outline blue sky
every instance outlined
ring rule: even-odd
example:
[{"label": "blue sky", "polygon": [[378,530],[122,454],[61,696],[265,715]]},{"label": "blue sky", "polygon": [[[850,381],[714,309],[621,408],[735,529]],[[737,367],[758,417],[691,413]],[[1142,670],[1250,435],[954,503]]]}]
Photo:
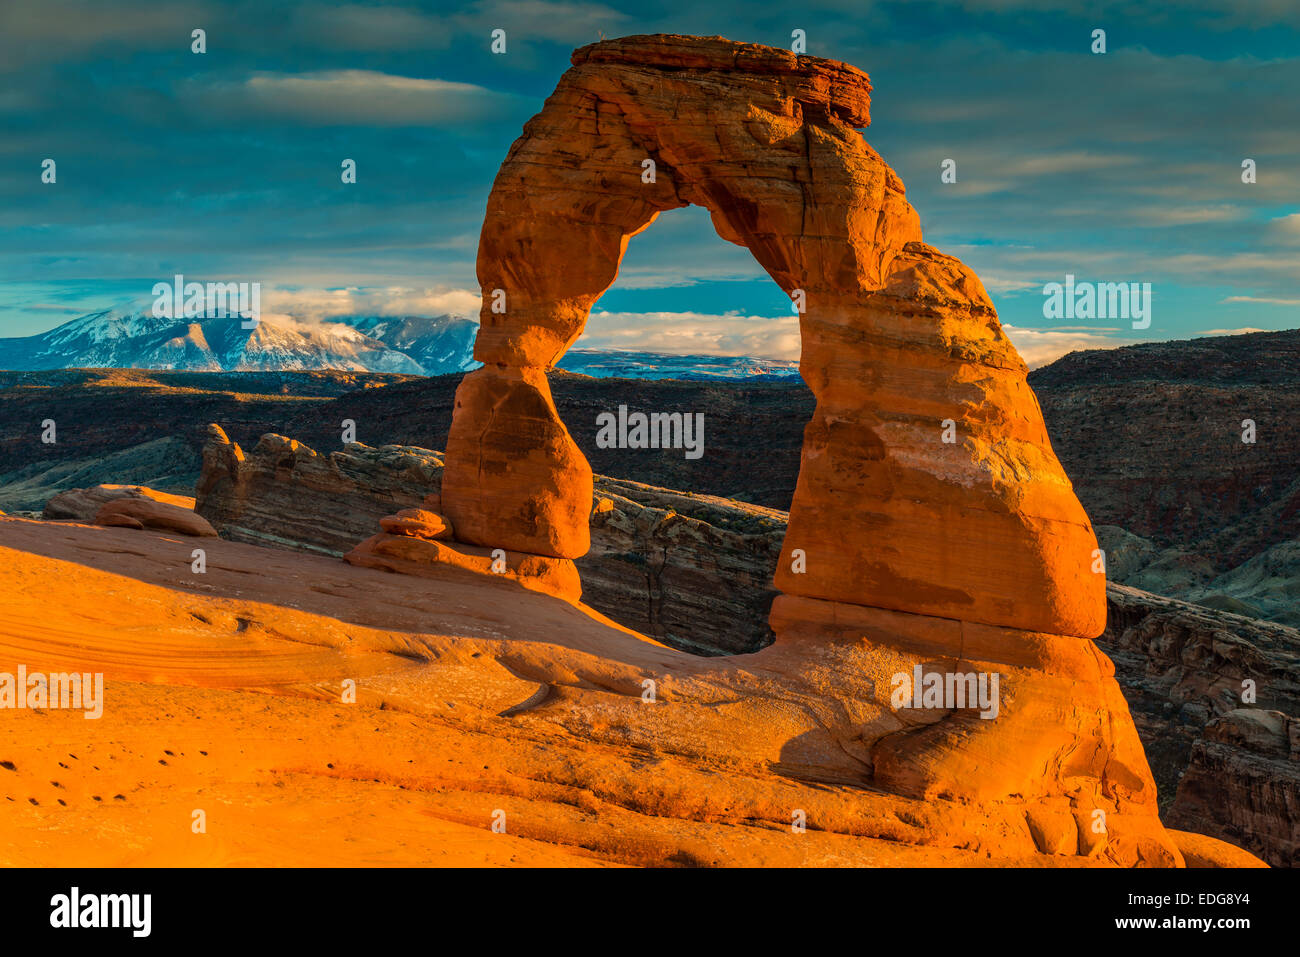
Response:
[{"label": "blue sky", "polygon": [[[805,30],[809,53],[847,61],[872,76],[873,124],[863,135],[902,176],[930,243],[965,260],[983,279],[1013,339],[1032,364],[1077,348],[1232,330],[1300,327],[1300,6],[1289,0],[1205,0],[1168,4],[1072,0],[917,2],[586,3],[515,0],[399,4],[113,0],[6,0],[0,17],[0,336],[32,335],[84,312],[147,296],[154,281],[170,278],[260,280],[269,309],[308,319],[349,312],[476,313],[475,251],[489,185],[509,146],[567,68],[571,49],[605,36],[660,32],[694,33],[788,47],[793,29]],[[788,301],[745,251],[718,239],[701,209],[673,210],[631,243],[619,280],[599,303],[581,345],[795,357],[799,345]],[[1082,280],[1151,282],[1154,296],[1150,329],[1104,320],[1054,321],[1043,318],[1043,286],[1069,274]],[[358,161],[357,185],[339,182],[343,157]],[[488,49],[494,27],[508,31],[505,56]],[[207,54],[189,51],[194,28],[207,30]],[[57,183],[41,183],[41,160],[57,161]],[[1244,158],[1257,161],[1257,183],[1241,183]],[[1096,28],[1107,30],[1107,54],[1090,52]],[[957,162],[957,183],[940,182],[940,163]]]}]

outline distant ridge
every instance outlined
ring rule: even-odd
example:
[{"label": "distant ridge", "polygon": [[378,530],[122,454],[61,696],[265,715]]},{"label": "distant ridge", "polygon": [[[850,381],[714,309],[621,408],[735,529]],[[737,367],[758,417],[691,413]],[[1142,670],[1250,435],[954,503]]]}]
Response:
[{"label": "distant ridge", "polygon": [[[254,329],[243,329],[240,318],[180,319],[154,317],[149,303],[87,314],[41,334],[20,338],[0,338],[0,370],[41,371],[75,368],[116,368],[199,372],[296,371],[334,370],[435,376],[465,372],[479,366],[472,356],[478,321],[456,316],[348,316],[308,322],[262,319]],[[676,355],[649,352],[573,349],[558,364],[562,370],[602,378],[710,380],[797,380],[798,362],[740,356]]]}]

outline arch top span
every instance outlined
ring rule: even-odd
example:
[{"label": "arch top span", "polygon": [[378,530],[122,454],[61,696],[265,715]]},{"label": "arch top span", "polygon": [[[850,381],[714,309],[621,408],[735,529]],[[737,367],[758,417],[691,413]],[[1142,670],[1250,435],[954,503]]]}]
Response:
[{"label": "arch top span", "polygon": [[850,296],[884,285],[884,262],[907,242],[921,240],[918,216],[905,199],[902,183],[857,131],[869,123],[870,83],[865,73],[845,65],[761,46],[708,38],[645,36],[608,41],[581,48],[542,111],[527,123],[494,181],[481,237],[477,268],[485,298],[475,356],[481,362],[547,367],[555,363],[581,332],[592,304],[614,282],[627,242],[665,210],[694,204],[708,209],[720,237],[747,248],[782,289]]},{"label": "arch top span", "polygon": [[844,64],[716,38],[663,36],[604,41],[575,51],[572,66],[508,152],[489,197],[477,260],[485,303],[474,356],[486,366],[467,376],[457,395],[443,481],[443,505],[463,541],[560,558],[576,558],[587,552],[591,470],[555,411],[545,374],[581,334],[592,304],[613,283],[630,237],[650,226],[661,211],[692,204],[706,207],[720,236],[746,247],[781,287],[803,291],[801,374],[816,396],[776,586],[788,595],[1061,635],[1095,637],[1105,625],[1104,575],[1095,573],[1094,532],[1054,454],[1022,361],[1004,334],[981,282],[964,264],[927,246],[900,179],[858,132],[869,122],[870,84],[866,74]]}]

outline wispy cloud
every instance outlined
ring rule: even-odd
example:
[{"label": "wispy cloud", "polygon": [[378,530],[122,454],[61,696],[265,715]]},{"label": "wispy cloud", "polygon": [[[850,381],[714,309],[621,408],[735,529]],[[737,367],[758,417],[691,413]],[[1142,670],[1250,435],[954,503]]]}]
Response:
[{"label": "wispy cloud", "polygon": [[1288,306],[1300,306],[1300,298],[1279,298],[1244,296],[1232,296],[1221,300],[1222,303],[1253,303]]},{"label": "wispy cloud", "polygon": [[1092,349],[1110,349],[1131,344],[1137,340],[1112,336],[1103,331],[1085,331],[1077,327],[1064,327],[1044,329],[1032,329],[1004,324],[1003,328],[1030,369],[1045,365],[1071,352]]},{"label": "wispy cloud", "polygon": [[505,112],[531,104],[531,100],[468,83],[395,75],[369,70],[350,69],[296,73],[259,72],[237,81],[196,81],[182,87],[180,97],[213,120],[224,121],[234,116],[258,115],[285,122],[307,125],[419,126],[453,122],[483,123],[500,120]]}]

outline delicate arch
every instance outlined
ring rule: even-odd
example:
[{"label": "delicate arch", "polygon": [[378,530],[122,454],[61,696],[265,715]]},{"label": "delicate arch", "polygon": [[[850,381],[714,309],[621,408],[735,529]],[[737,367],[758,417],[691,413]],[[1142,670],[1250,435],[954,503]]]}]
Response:
[{"label": "delicate arch", "polygon": [[[925,245],[901,181],[857,131],[869,123],[870,85],[865,73],[832,61],[714,39],[654,36],[608,41],[581,48],[542,111],[528,122],[499,171],[488,202],[477,262],[485,302],[474,355],[485,367],[467,375],[456,396],[441,502],[462,541],[561,558],[579,558],[589,547],[591,470],[556,413],[545,374],[581,334],[592,304],[614,281],[628,241],[665,210],[693,204],[707,208],[721,237],[747,247],[783,290],[803,290],[801,373],[818,400],[808,427],[777,586],[787,594],[1050,633],[1094,638],[1104,628],[1104,575],[1093,574],[1095,537],[1049,442],[1023,363],[1005,335],[979,279],[958,261]],[[804,571],[791,567],[794,548],[806,555]],[[654,160],[653,182],[643,175],[645,159]]]}]

